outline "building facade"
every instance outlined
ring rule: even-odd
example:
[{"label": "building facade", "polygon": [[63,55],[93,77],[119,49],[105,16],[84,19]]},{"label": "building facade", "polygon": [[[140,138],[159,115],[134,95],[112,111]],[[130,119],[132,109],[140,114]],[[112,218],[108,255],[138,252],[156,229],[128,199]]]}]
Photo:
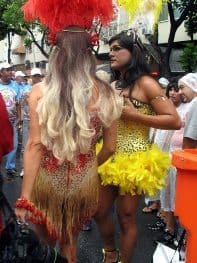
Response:
[{"label": "building facade", "polygon": [[[124,9],[120,8],[117,12],[117,15],[107,28],[102,28],[100,36],[99,47],[98,52],[101,54],[106,54],[109,52],[108,41],[112,36],[122,31],[127,29],[132,28],[137,31],[143,43],[148,46],[149,42],[146,36],[152,34],[151,23],[150,19],[151,15],[141,16],[137,17],[133,23],[129,22],[129,17],[127,13]],[[14,65],[24,65],[28,68],[36,67],[40,67],[46,70],[47,64],[47,59],[40,51],[37,46],[33,43],[27,48],[24,44],[24,37],[13,35],[11,41],[11,60]],[[190,39],[185,30],[184,24],[183,22],[178,29],[176,33],[174,42],[175,46],[172,52],[170,62],[172,71],[182,71],[182,69],[179,62],[179,58],[185,43],[189,42]],[[161,47],[165,49],[168,42],[168,38],[170,30],[170,22],[167,7],[165,4],[161,13],[160,18],[158,25],[158,42]],[[7,39],[0,41],[0,62],[7,61],[8,47]],[[39,44],[42,40],[42,34],[38,31],[34,30],[34,35]],[[49,45],[45,47],[46,52],[49,53],[50,49]],[[179,17],[180,13],[177,11],[175,11],[175,17]],[[197,40],[197,34],[195,34],[193,39]]]}]

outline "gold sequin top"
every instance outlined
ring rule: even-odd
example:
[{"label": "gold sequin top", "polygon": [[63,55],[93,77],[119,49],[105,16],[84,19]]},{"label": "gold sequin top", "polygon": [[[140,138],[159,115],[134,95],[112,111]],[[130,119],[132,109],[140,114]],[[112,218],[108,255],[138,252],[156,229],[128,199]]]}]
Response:
[{"label": "gold sequin top", "polygon": [[[120,119],[118,124],[117,139],[117,152],[126,153],[132,153],[138,151],[145,151],[149,149],[150,148],[149,133],[149,127],[142,124],[131,121]],[[140,112],[149,115],[153,115],[154,113],[152,108],[148,103],[142,102],[136,99],[132,98],[131,97],[131,101],[136,109]]]}]

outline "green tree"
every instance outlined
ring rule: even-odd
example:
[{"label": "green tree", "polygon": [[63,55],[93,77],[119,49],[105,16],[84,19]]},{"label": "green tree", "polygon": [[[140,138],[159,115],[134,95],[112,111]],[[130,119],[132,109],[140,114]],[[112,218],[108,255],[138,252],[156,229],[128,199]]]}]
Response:
[{"label": "green tree", "polygon": [[180,60],[179,61],[181,64],[183,68],[186,72],[193,72],[197,70],[197,46],[193,43],[188,43],[183,50],[183,54],[180,56]]},{"label": "green tree", "polygon": [[[8,62],[10,59],[10,51],[11,39],[10,35],[15,33],[19,35],[23,35],[28,37],[25,38],[29,38],[32,43],[34,43],[45,57],[48,58],[49,54],[46,50],[49,44],[47,41],[47,30],[43,27],[37,21],[29,23],[24,20],[23,15],[21,8],[25,0],[0,0],[0,29],[2,29],[0,36],[0,39],[3,39],[7,34],[9,43],[8,52]],[[42,35],[41,41],[36,40],[35,32],[39,31]]]},{"label": "green tree", "polygon": [[195,7],[196,9],[192,10],[189,12],[188,18],[185,23],[186,30],[188,35],[191,39],[191,41],[194,41],[193,36],[196,32],[197,34],[197,11],[196,13],[197,7],[197,6]]},{"label": "green tree", "polygon": [[[160,62],[161,60],[160,67],[160,71],[163,76],[170,76],[171,74],[171,70],[169,60],[170,62],[170,57],[172,50],[174,46],[174,41],[176,33],[178,29],[184,21],[189,19],[191,14],[193,13],[193,10],[197,10],[197,0],[169,0],[167,3],[168,13],[170,20],[170,30],[168,38],[167,45],[166,49],[164,51],[159,47],[158,43],[157,30],[153,36],[149,36],[149,39],[154,48],[158,51],[158,55]],[[175,10],[179,9],[180,14],[178,18],[175,15]]]}]

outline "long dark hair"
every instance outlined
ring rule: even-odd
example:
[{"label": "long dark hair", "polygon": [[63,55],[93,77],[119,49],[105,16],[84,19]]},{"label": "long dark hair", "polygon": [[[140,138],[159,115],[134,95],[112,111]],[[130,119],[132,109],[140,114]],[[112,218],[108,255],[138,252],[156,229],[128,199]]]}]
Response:
[{"label": "long dark hair", "polygon": [[141,76],[145,75],[149,75],[150,71],[146,62],[145,57],[145,53],[142,46],[141,42],[137,36],[131,31],[122,31],[122,32],[112,37],[109,41],[109,45],[111,45],[113,41],[118,41],[121,47],[126,48],[132,54],[132,58],[126,66],[125,64],[126,70],[126,71],[124,75],[121,80],[120,77],[120,72],[117,70],[112,70],[112,74],[114,78],[114,80],[119,80],[118,85],[122,88],[128,87],[129,86],[133,86],[136,80]]}]

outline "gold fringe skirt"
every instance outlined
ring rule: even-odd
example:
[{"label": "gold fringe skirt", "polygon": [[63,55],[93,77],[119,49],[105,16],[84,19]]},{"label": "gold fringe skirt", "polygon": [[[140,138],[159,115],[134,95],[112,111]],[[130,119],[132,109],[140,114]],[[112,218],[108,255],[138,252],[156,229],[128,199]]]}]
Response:
[{"label": "gold fringe skirt", "polygon": [[71,170],[70,172],[68,166],[66,171],[65,167],[61,167],[51,173],[45,169],[41,168],[37,177],[36,177],[32,193],[31,200],[36,208],[35,214],[30,214],[30,220],[35,223],[35,221],[44,223],[45,224],[50,235],[55,238],[62,241],[66,239],[72,244],[72,239],[73,233],[78,233],[85,222],[93,216],[97,209],[98,203],[98,184],[99,184],[97,172],[97,167],[95,161],[93,161],[86,166],[80,173],[73,174]]}]

